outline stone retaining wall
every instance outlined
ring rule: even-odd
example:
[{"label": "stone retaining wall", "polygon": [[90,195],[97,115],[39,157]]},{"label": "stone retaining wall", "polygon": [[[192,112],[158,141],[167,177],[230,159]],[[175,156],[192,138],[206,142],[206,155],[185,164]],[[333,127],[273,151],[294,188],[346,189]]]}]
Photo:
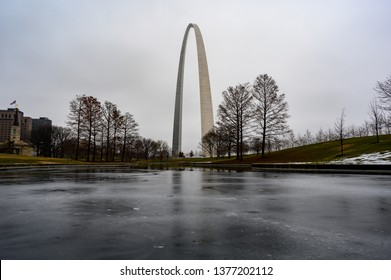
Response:
[{"label": "stone retaining wall", "polygon": [[323,164],[287,163],[279,163],[271,164],[257,163],[253,163],[252,166],[252,170],[257,171],[266,171],[289,172],[300,172],[331,173],[341,173],[364,174],[384,174],[391,175],[391,165],[381,164],[367,164],[363,165],[357,164]]}]

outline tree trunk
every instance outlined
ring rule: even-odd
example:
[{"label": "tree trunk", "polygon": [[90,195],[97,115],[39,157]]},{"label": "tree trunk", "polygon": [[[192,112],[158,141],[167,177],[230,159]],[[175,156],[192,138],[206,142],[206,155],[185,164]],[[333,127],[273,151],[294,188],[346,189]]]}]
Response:
[{"label": "tree trunk", "polygon": [[109,123],[107,129],[106,144],[106,162],[110,161],[109,160],[109,156],[110,144],[110,132]]},{"label": "tree trunk", "polygon": [[102,125],[101,138],[101,144],[100,159],[101,163],[103,160],[103,155],[104,139],[104,134],[103,132],[104,130]]},{"label": "tree trunk", "polygon": [[264,122],[264,125],[262,133],[262,138],[261,157],[263,158],[265,154],[266,138],[266,129],[265,124],[266,126],[266,119]]},{"label": "tree trunk", "polygon": [[240,160],[240,130],[239,117],[239,113],[237,109],[236,112],[236,159]]},{"label": "tree trunk", "polygon": [[93,156],[92,161],[95,162],[96,160],[96,134],[94,130],[93,141]]},{"label": "tree trunk", "polygon": [[90,121],[90,125],[88,133],[88,138],[87,153],[87,162],[91,161],[90,160],[91,143],[92,131],[92,126]]},{"label": "tree trunk", "polygon": [[125,129],[124,135],[124,139],[123,143],[122,154],[121,161],[124,162],[126,149],[126,140],[127,140],[126,138],[127,134]]},{"label": "tree trunk", "polygon": [[80,141],[80,122],[79,120],[77,127],[77,136],[76,151],[75,160],[78,160],[79,155]]},{"label": "tree trunk", "polygon": [[240,161],[243,161],[243,126],[241,121],[240,134]]}]

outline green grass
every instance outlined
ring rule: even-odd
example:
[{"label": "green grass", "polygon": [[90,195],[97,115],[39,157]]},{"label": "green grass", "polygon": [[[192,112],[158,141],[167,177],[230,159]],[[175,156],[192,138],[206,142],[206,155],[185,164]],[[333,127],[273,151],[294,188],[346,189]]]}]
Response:
[{"label": "green grass", "polygon": [[14,165],[18,164],[23,165],[23,164],[27,165],[29,164],[33,165],[46,164],[83,164],[83,162],[66,159],[55,158],[41,157],[23,156],[11,154],[0,154],[0,166],[9,165]]},{"label": "green grass", "polygon": [[[340,146],[340,141],[334,141],[326,142],[299,147],[287,149],[266,154],[264,158],[258,157],[256,155],[246,156],[242,162],[245,163],[277,163],[300,162],[312,162],[317,163],[346,158],[355,157],[360,155],[391,150],[391,135],[382,135],[380,138],[380,143],[376,143],[376,137],[373,136],[369,137],[355,138],[345,139],[344,144],[344,155],[341,157]],[[237,163],[237,160],[227,160],[223,163]]]}]

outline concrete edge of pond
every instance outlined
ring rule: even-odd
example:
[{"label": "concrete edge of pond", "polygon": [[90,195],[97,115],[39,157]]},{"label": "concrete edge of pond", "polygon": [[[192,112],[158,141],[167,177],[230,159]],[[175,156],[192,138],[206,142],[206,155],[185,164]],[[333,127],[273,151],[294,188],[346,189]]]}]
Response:
[{"label": "concrete edge of pond", "polygon": [[10,171],[21,170],[40,169],[44,170],[57,169],[62,169],[81,168],[79,169],[86,168],[128,168],[126,167],[133,168],[138,167],[139,165],[135,163],[127,163],[125,164],[80,164],[75,165],[71,164],[16,164],[4,165],[0,165],[0,171]]},{"label": "concrete edge of pond", "polygon": [[246,169],[251,170],[252,166],[252,164],[222,164],[206,162],[195,162],[190,165],[193,167],[209,168],[220,169],[239,169],[241,170]]},{"label": "concrete edge of pond", "polygon": [[[232,170],[243,171],[272,172],[291,172],[312,173],[357,174],[391,175],[391,165],[383,164],[326,164],[304,163],[264,163],[242,164],[222,164],[207,162],[194,162],[178,165],[172,165],[171,168],[186,167]],[[119,163],[115,164],[84,164],[78,165],[56,164],[31,164],[9,165],[0,165],[0,171],[37,170],[37,169],[49,171],[55,169],[71,169],[75,168],[79,169],[88,168],[144,168],[137,163]],[[147,168],[153,166],[158,166],[163,164],[154,164],[150,165],[146,165]]]},{"label": "concrete edge of pond", "polygon": [[383,164],[332,164],[292,163],[274,163],[270,164],[262,163],[252,163],[252,171],[271,172],[291,172],[314,173],[325,173],[348,174],[366,174],[387,175],[391,175],[391,165]]}]

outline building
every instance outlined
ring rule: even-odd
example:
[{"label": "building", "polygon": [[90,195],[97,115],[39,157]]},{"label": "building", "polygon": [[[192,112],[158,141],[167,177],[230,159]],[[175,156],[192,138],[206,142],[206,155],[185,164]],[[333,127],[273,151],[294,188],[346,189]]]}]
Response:
[{"label": "building", "polygon": [[21,155],[25,155],[32,156],[34,153],[34,149],[29,140],[31,136],[32,124],[32,119],[28,117],[23,117],[23,112],[19,111],[17,107],[14,109],[9,109],[5,112],[4,110],[0,111],[0,137],[1,135],[0,145],[6,152]]},{"label": "building", "polygon": [[48,157],[51,156],[51,143],[52,122],[49,118],[45,117],[41,117],[37,119],[32,119],[32,127],[31,142],[35,147],[37,156],[44,156]]},{"label": "building", "polygon": [[24,155],[31,155],[35,154],[33,147],[35,147],[41,156],[42,151],[49,150],[49,151],[42,155],[50,154],[50,135],[52,125],[52,121],[46,117],[42,117],[35,119],[25,116],[24,113],[17,108],[9,108],[6,110],[0,110],[0,151]]},{"label": "building", "polygon": [[37,119],[32,119],[32,130],[35,130],[42,127],[47,127],[51,128],[52,126],[52,122],[49,118],[45,117],[41,117]]},{"label": "building", "polygon": [[15,115],[17,115],[17,120],[20,126],[21,131],[20,134],[20,140],[26,142],[30,142],[32,129],[32,118],[28,117],[24,117],[24,113],[16,108],[9,108],[6,110],[0,110],[0,142],[6,142],[10,140],[11,134],[11,127],[13,124],[15,119]]}]

